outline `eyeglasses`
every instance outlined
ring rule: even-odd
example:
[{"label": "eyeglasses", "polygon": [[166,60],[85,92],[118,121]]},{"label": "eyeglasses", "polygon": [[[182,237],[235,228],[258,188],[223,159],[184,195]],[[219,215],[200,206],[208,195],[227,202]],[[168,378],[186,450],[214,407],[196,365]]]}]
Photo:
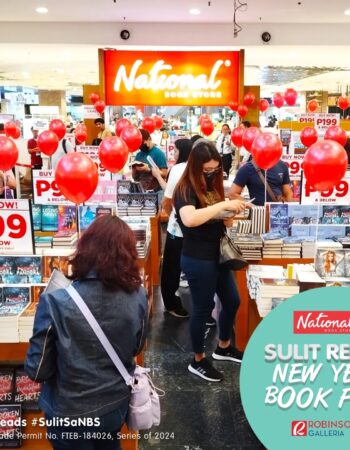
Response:
[{"label": "eyeglasses", "polygon": [[209,174],[216,173],[220,172],[222,169],[221,167],[218,167],[214,169],[209,168],[207,169],[204,168],[203,170],[203,173]]}]

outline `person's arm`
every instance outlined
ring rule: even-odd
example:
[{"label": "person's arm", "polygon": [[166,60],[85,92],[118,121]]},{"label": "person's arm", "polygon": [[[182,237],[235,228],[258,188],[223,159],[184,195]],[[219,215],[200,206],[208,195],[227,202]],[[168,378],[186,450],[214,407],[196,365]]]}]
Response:
[{"label": "person's arm", "polygon": [[286,202],[292,202],[293,200],[293,192],[290,186],[290,184],[286,184],[282,185],[282,192],[283,200]]},{"label": "person's arm", "polygon": [[241,195],[243,189],[244,188],[234,183],[233,184],[228,195],[230,200],[234,200],[236,199],[243,200],[243,198]]},{"label": "person's arm", "polygon": [[162,209],[165,211],[168,216],[170,216],[172,209],[173,206],[172,199],[165,196],[164,196],[162,200]]},{"label": "person's arm", "polygon": [[233,200],[236,199],[242,200],[242,198],[241,193],[243,189],[247,184],[249,179],[249,175],[247,166],[244,166],[239,169],[233,182],[233,184],[229,192],[229,199]]},{"label": "person's arm", "polygon": [[55,337],[53,329],[53,323],[49,311],[48,302],[46,294],[41,294],[34,322],[33,335],[30,340],[30,346],[27,354],[24,368],[27,374],[33,381],[43,382],[54,376],[56,372],[56,350]]},{"label": "person's arm", "polygon": [[16,189],[16,181],[15,176],[14,176],[12,171],[6,171],[4,175],[5,175],[5,183],[6,187],[10,188],[11,189]]},{"label": "person's arm", "polygon": [[165,169],[160,170],[159,168],[152,167],[151,169],[153,177],[155,177],[158,181],[163,191],[164,189],[165,191],[167,184],[163,176],[163,170]]},{"label": "person's arm", "polygon": [[27,148],[29,153],[31,154],[40,152],[40,150],[38,146],[37,145],[36,141],[34,139],[29,141],[28,140]]},{"label": "person's arm", "polygon": [[143,288],[141,288],[139,294],[142,298],[142,305],[140,305],[140,311],[141,319],[140,328],[137,333],[136,337],[137,341],[137,348],[135,352],[134,351],[134,356],[136,356],[141,353],[145,344],[147,334],[148,320],[148,302],[146,290]]},{"label": "person's arm", "polygon": [[179,211],[181,219],[183,223],[186,227],[196,227],[201,225],[207,222],[212,219],[216,216],[222,211],[232,211],[237,213],[243,211],[245,208],[245,202],[240,200],[226,200],[207,207],[203,208],[196,209],[194,205],[188,205],[181,207]]}]

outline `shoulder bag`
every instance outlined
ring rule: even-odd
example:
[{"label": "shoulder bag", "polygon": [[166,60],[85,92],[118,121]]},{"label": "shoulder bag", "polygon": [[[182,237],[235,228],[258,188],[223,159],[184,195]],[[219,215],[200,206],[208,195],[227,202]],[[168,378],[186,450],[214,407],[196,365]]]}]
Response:
[{"label": "shoulder bag", "polygon": [[134,374],[130,375],[95,318],[86,304],[80,295],[71,284],[66,290],[84,316],[119,372],[125,381],[126,385],[130,387],[131,397],[130,397],[128,414],[126,420],[127,425],[130,430],[144,430],[160,424],[160,402],[157,390],[161,391],[164,396],[164,391],[155,387],[149,374],[150,369],[136,365]]},{"label": "shoulder bag", "polygon": [[252,158],[251,162],[257,173],[260,179],[264,185],[264,187],[266,183],[266,189],[270,197],[273,202],[281,202],[283,201],[283,197],[281,194],[280,196],[276,196],[272,190],[261,170],[257,165],[253,159]]},{"label": "shoulder bag", "polygon": [[232,270],[240,270],[244,268],[250,264],[243,258],[241,250],[225,232],[224,236],[221,238],[220,245],[220,251],[219,264],[227,269]]}]

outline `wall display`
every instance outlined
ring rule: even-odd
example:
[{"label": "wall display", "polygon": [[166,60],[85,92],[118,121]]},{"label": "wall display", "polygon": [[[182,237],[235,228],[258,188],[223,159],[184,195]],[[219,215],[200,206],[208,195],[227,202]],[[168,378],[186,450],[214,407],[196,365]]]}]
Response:
[{"label": "wall display", "polygon": [[34,254],[33,241],[33,237],[32,222],[31,218],[29,200],[14,200],[12,201],[0,200],[0,254]]},{"label": "wall display", "polygon": [[324,192],[318,193],[313,187],[308,184],[306,179],[303,175],[302,180],[302,184],[301,203],[306,205],[321,204],[343,205],[350,204],[350,171],[347,171],[345,176],[334,188]]},{"label": "wall display", "polygon": [[103,56],[105,77],[103,81],[106,95],[106,103],[110,105],[180,105],[226,106],[231,101],[238,101],[239,87],[243,82],[240,78],[240,65],[244,52],[172,51],[136,51],[100,50]]}]

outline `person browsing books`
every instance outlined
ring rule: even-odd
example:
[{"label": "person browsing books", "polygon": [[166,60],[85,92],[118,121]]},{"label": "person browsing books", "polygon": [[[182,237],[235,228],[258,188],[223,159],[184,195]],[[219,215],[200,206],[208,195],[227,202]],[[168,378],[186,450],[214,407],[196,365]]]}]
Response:
[{"label": "person browsing books", "polygon": [[[25,371],[32,380],[44,383],[39,402],[40,408],[44,411],[47,421],[56,418],[91,418],[98,422],[92,431],[97,435],[110,433],[110,437],[104,440],[91,436],[91,427],[67,427],[52,424],[47,430],[57,437],[50,440],[54,450],[92,449],[109,450],[119,450],[120,429],[125,421],[129,405],[130,390],[88,323],[65,288],[41,294],[35,318],[33,333],[25,363]],[[143,348],[147,326],[148,304],[144,289],[141,284],[134,233],[118,216],[105,215],[96,219],[84,233],[78,242],[76,251],[71,260],[73,285],[83,299],[103,330],[130,374],[135,370],[135,357]],[[79,438],[70,438],[69,430],[79,434]]]},{"label": "person browsing books", "polygon": [[183,236],[183,243],[181,261],[181,267],[188,280],[192,298],[192,312],[190,324],[190,331],[194,358],[187,368],[190,372],[208,381],[220,381],[224,378],[221,373],[215,369],[205,355],[204,350],[204,345],[206,322],[214,306],[214,294],[218,294],[222,307],[219,319],[219,343],[212,356],[219,360],[240,362],[242,355],[231,343],[234,320],[240,301],[239,296],[232,272],[219,265],[220,239],[224,235],[225,225],[232,226],[232,219],[224,220],[216,218],[226,210],[237,214],[245,209],[245,203],[241,200],[224,200],[224,195],[222,161],[214,143],[207,140],[198,141],[191,152],[183,175],[177,185],[174,194],[174,203],[177,217]]}]

